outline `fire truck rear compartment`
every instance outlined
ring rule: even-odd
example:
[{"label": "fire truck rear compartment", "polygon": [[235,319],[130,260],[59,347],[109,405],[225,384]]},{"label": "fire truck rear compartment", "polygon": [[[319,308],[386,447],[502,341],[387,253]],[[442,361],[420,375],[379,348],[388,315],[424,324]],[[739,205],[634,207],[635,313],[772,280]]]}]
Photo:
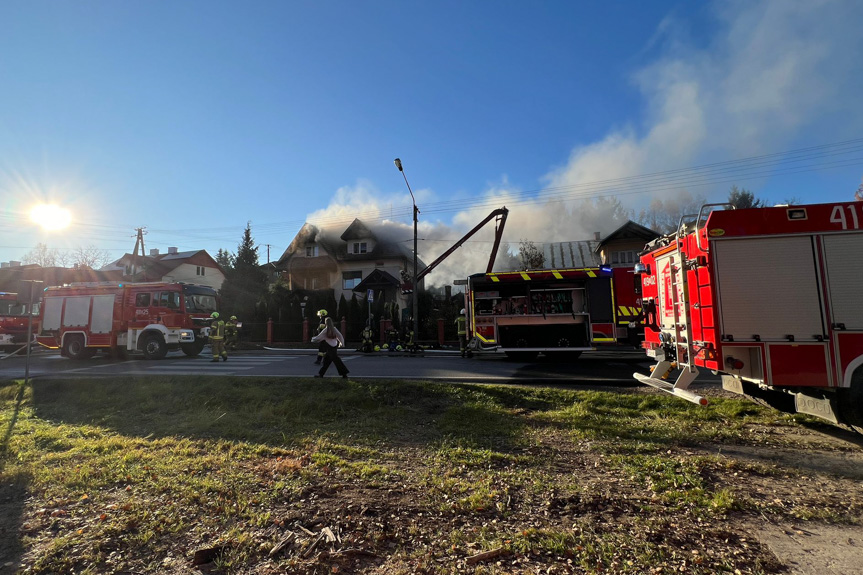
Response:
[{"label": "fire truck rear compartment", "polygon": [[569,323],[556,324],[551,321],[546,321],[538,331],[536,324],[526,325],[514,325],[498,324],[500,342],[501,348],[526,349],[533,351],[553,350],[563,348],[590,348],[590,343],[588,331],[588,326],[586,322],[577,324]]}]

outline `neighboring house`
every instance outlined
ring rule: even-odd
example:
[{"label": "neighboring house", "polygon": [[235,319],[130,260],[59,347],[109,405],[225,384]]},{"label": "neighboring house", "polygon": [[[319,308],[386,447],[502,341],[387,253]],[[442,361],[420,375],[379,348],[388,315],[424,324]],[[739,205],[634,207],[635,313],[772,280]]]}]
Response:
[{"label": "neighboring house", "polygon": [[56,286],[73,283],[88,282],[122,281],[122,277],[118,272],[95,270],[86,268],[43,267],[37,264],[22,265],[18,262],[9,262],[9,266],[4,262],[0,269],[0,291],[7,292],[18,292],[21,280],[43,281],[43,287]]},{"label": "neighboring house", "polygon": [[174,247],[168,247],[168,253],[160,254],[158,249],[151,249],[148,256],[125,254],[114,262],[103,267],[100,271],[117,271],[121,273],[124,281],[144,282],[162,281],[167,282],[180,282],[210,286],[216,289],[220,289],[225,278],[224,273],[218,263],[204,250],[180,252]]},{"label": "neighboring house", "polygon": [[632,221],[627,222],[603,239],[597,242],[596,251],[599,255],[602,263],[614,267],[633,267],[639,261],[638,255],[644,248],[646,243],[662,235],[646,227]]},{"label": "neighboring house", "polygon": [[[278,261],[274,263],[275,270],[287,283],[290,290],[332,290],[337,302],[343,294],[349,301],[355,292],[358,298],[363,298],[369,289],[374,291],[376,300],[396,301],[403,310],[410,305],[410,295],[402,294],[402,270],[412,275],[413,267],[413,253],[406,241],[413,237],[402,228],[384,225],[369,226],[356,218],[346,229],[322,229],[308,223],[304,225]],[[422,270],[426,265],[418,260],[418,271]],[[423,288],[422,280],[419,287]]]},{"label": "neighboring house", "polygon": [[644,247],[646,243],[661,235],[632,221],[628,221],[603,239],[599,239],[599,232],[594,240],[545,243],[542,247],[544,258],[544,267],[548,269],[561,269],[604,266],[633,268],[638,259],[638,254]]}]

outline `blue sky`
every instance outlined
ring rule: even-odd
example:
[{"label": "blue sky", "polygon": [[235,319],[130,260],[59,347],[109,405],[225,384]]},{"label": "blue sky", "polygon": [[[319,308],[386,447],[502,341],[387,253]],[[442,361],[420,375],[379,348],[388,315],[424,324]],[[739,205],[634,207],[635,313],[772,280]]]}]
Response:
[{"label": "blue sky", "polygon": [[[421,256],[429,262],[495,207],[510,207],[506,238],[511,242],[586,239],[606,223],[574,224],[553,194],[572,211],[585,196],[614,195],[636,212],[652,201],[687,193],[718,201],[734,183],[774,202],[794,197],[804,202],[850,200],[863,172],[863,115],[859,100],[863,90],[863,3],[852,0],[778,0],[762,2],[524,2],[520,1],[134,2],[34,0],[0,5],[0,261],[18,260],[39,242],[64,252],[92,244],[116,257],[132,250],[134,227],[147,226],[146,247],[235,251],[248,221],[263,261],[279,257],[305,221],[346,227],[353,217],[399,222],[410,240],[410,197],[392,159],[400,156],[421,210]],[[55,202],[71,210],[74,224],[62,233],[41,232],[26,216],[37,201]],[[733,164],[709,173],[699,166],[816,147],[821,151],[775,156],[767,165]],[[690,179],[644,176],[683,169]],[[484,266],[465,256],[457,265]]]}]

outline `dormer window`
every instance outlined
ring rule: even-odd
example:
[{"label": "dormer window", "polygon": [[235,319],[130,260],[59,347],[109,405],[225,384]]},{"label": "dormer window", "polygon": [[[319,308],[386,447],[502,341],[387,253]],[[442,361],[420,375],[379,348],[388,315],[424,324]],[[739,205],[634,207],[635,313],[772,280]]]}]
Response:
[{"label": "dormer window", "polygon": [[318,246],[314,244],[306,246],[306,257],[317,257],[318,255]]},{"label": "dormer window", "polygon": [[354,242],[353,245],[353,254],[363,254],[367,253],[367,242]]}]

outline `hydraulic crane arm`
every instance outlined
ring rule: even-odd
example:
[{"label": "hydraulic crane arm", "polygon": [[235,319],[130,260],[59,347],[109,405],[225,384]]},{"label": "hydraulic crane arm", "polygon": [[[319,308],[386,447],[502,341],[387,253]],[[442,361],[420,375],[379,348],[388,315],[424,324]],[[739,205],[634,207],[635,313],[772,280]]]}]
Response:
[{"label": "hydraulic crane arm", "polygon": [[508,209],[503,207],[493,211],[477,225],[440,256],[419,273],[417,274],[416,283],[418,283],[424,276],[428,274],[439,264],[450,255],[486,224],[491,220],[497,218],[495,226],[495,240],[491,252],[486,273],[491,273],[493,268],[508,213]]}]

